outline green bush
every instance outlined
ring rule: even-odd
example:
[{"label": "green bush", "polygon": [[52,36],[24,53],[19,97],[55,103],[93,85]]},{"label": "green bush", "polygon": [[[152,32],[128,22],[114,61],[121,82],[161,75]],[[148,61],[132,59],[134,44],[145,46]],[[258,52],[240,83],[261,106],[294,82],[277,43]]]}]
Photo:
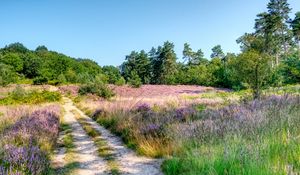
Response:
[{"label": "green bush", "polygon": [[64,74],[60,74],[57,79],[58,83],[61,84],[65,84],[67,81],[66,76],[65,78]]},{"label": "green bush", "polygon": [[37,77],[33,79],[33,84],[36,85],[40,85],[48,83],[48,79],[45,77],[39,76],[41,77]]},{"label": "green bush", "polygon": [[128,81],[128,82],[131,86],[135,88],[139,88],[142,84],[141,77],[140,79],[139,75],[134,71],[131,72],[131,76]]},{"label": "green bush", "polygon": [[113,91],[105,84],[100,82],[98,83],[91,83],[83,85],[79,88],[79,91],[78,91],[80,95],[93,94],[103,98],[108,99],[114,96],[114,95]]},{"label": "green bush", "polygon": [[122,77],[116,81],[115,84],[115,85],[120,86],[127,84],[126,83],[125,79]]},{"label": "green bush", "polygon": [[17,79],[18,78],[16,73],[13,71],[12,70],[10,66],[0,63],[0,86],[6,86],[11,83],[15,83]]}]

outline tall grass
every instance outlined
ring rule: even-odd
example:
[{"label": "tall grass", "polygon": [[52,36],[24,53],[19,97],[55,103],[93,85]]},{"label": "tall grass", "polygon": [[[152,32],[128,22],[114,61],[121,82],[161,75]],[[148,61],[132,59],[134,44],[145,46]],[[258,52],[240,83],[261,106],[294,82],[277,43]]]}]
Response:
[{"label": "tall grass", "polygon": [[219,110],[209,110],[202,113],[202,119],[199,121],[178,125],[173,127],[173,133],[175,138],[182,143],[182,151],[175,154],[173,158],[164,162],[163,169],[166,174],[263,174],[295,174],[300,172],[300,142],[299,138],[300,130],[300,96],[272,96],[260,101],[253,101],[239,105],[232,105]]}]

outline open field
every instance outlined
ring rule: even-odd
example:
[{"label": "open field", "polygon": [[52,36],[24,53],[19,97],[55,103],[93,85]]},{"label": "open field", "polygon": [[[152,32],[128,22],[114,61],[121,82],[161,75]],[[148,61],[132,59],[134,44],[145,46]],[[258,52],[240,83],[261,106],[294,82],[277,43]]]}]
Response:
[{"label": "open field", "polygon": [[[159,86],[148,86],[137,89],[132,89],[119,87],[116,97],[111,100],[103,100],[91,96],[77,97],[73,98],[79,107],[97,122],[121,137],[128,147],[135,149],[138,153],[152,157],[162,157],[167,158],[163,165],[163,169],[166,174],[223,174],[226,170],[233,174],[239,174],[244,171],[248,174],[284,174],[288,172],[299,172],[298,146],[299,142],[298,138],[299,132],[298,122],[300,112],[299,105],[299,85],[265,90],[265,96],[260,100],[247,100],[251,95],[250,91],[238,92],[209,88],[186,86],[169,86],[168,92],[162,93]],[[143,92],[147,92],[137,98],[128,94],[137,94]],[[194,93],[180,93],[190,90],[194,88]],[[151,96],[146,93],[157,94],[157,96]]]},{"label": "open field", "polygon": [[[18,86],[0,88],[3,96],[0,100],[10,99],[9,103],[3,103],[0,107],[0,126],[2,154],[0,165],[2,173],[7,174],[22,172],[37,174],[68,174],[88,172],[92,174],[97,172],[118,174],[138,172],[149,174],[207,174],[222,174],[227,171],[231,174],[284,174],[300,172],[299,152],[300,116],[300,89],[298,85],[267,89],[263,91],[264,96],[259,100],[251,100],[251,91],[239,91],[235,92],[230,90],[199,86],[175,86],[147,85],[140,88],[133,88],[126,86],[110,86],[116,95],[110,99],[104,99],[91,94],[83,95],[78,94],[78,85],[61,86],[57,88],[52,86]],[[26,156],[33,154],[32,149],[36,149],[35,154],[38,167],[31,168]],[[58,98],[47,98],[59,93],[72,99],[78,108],[69,104],[71,100]],[[18,154],[24,156],[22,160],[16,157],[14,160],[9,158],[20,149],[26,151]],[[15,161],[22,161],[26,162],[21,168]],[[147,165],[151,168],[147,172],[143,170]],[[134,149],[139,156],[127,148]],[[91,151],[86,152],[85,146]],[[161,163],[162,171],[158,168]],[[96,160],[91,163],[87,160]]]}]

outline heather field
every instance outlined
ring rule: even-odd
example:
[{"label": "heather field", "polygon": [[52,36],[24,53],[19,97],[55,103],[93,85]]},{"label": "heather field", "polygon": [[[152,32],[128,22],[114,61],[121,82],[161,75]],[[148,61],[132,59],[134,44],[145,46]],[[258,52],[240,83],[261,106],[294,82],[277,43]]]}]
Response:
[{"label": "heather field", "polygon": [[[243,91],[235,92],[228,90],[197,86],[144,86],[140,88],[118,87],[114,89],[116,96],[108,101],[91,95],[84,96],[71,95],[77,106],[99,124],[107,128],[112,132],[121,137],[128,147],[136,150],[139,154],[151,157],[165,159],[162,165],[162,169],[165,174],[273,174],[300,173],[299,150],[299,138],[300,100],[299,96],[300,90],[299,85],[276,88],[271,88],[263,91],[263,97],[259,100],[252,100],[251,91]],[[59,88],[64,91],[64,87]]]},{"label": "heather field", "polygon": [[251,91],[247,90],[239,91],[199,86],[185,86],[145,85],[138,88],[134,88],[127,86],[110,86],[113,96],[107,99],[90,93],[81,94],[79,85],[47,86],[12,85],[1,89],[0,110],[0,174],[6,175],[19,174],[95,174],[101,172],[105,174],[134,174],[137,170],[142,174],[165,174],[169,175],[202,174],[294,174],[300,173],[300,142],[299,138],[300,132],[300,85],[295,85],[265,89],[260,99],[253,100]]},{"label": "heather field", "polygon": [[51,171],[51,155],[56,146],[59,131],[60,119],[62,112],[59,102],[60,98],[61,98],[59,93],[49,91],[49,87],[33,86],[26,86],[19,85],[15,86],[11,86],[0,89],[2,96],[0,99],[0,175],[6,175],[41,174],[49,174]]}]

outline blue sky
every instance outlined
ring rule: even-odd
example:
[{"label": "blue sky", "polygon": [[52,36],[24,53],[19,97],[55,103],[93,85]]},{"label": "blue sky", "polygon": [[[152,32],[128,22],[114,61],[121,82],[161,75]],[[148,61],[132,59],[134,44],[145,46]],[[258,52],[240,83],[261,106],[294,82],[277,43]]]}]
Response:
[{"label": "blue sky", "polygon": [[[182,55],[183,43],[188,42],[194,50],[201,48],[207,57],[210,55],[212,47],[218,44],[221,44],[225,52],[239,52],[239,47],[235,42],[237,38],[246,32],[252,32],[256,14],[265,11],[268,0],[149,0],[39,0],[0,0],[0,48],[8,44],[14,42],[20,42],[30,49],[34,49],[39,45],[46,45],[49,50],[54,50],[76,58],[90,58],[96,61],[101,65],[119,65],[125,60],[125,55],[130,53],[133,50],[139,50],[143,49],[148,51],[154,46],[162,45],[164,41],[168,40],[174,42],[177,55],[181,60]],[[293,10],[292,18],[296,11],[300,11],[300,0],[288,0]]]}]

